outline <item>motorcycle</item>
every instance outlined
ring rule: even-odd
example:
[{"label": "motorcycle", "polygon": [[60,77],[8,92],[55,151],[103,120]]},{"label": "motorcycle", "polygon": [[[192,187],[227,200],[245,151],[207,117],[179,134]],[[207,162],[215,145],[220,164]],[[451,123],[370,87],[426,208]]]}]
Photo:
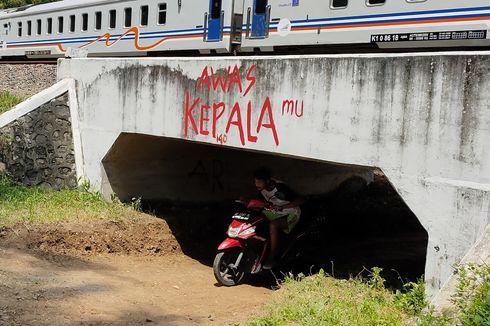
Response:
[{"label": "motorcycle", "polygon": [[[239,212],[232,215],[232,220],[227,232],[227,238],[219,245],[217,254],[214,260],[213,267],[214,275],[218,283],[225,286],[234,286],[239,284],[243,279],[246,274],[257,274],[263,271],[263,264],[268,255],[269,249],[269,221],[262,212],[267,209],[268,203],[260,200],[250,200],[246,206],[246,211]],[[289,236],[290,240],[285,250],[283,249],[279,261],[284,264],[289,262],[301,256],[305,247],[299,244],[304,243],[308,236],[316,232],[313,225],[307,228],[300,227],[302,220]]]}]

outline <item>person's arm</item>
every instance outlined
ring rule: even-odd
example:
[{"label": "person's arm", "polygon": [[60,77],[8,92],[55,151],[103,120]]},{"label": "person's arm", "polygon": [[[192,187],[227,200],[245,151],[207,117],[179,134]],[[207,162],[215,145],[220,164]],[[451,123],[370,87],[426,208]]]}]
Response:
[{"label": "person's arm", "polygon": [[303,204],[304,204],[305,200],[305,198],[301,196],[299,196],[293,200],[288,204],[281,206],[281,209],[289,208],[293,208],[298,207]]},{"label": "person's arm", "polygon": [[284,199],[289,201],[290,203],[279,207],[275,207],[278,209],[282,209],[299,207],[300,205],[304,204],[305,200],[305,198],[304,197],[299,195],[290,188],[290,187],[283,183],[279,184],[277,184],[278,190],[282,192],[285,196],[285,198]]}]

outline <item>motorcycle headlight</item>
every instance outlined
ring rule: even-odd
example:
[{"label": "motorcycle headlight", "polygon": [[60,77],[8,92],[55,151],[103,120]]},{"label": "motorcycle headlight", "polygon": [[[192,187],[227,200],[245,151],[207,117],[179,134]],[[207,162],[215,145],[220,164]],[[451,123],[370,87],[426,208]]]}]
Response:
[{"label": "motorcycle headlight", "polygon": [[241,229],[241,226],[237,228],[234,228],[230,226],[227,232],[227,234],[230,238],[234,238],[238,237],[239,234]]}]

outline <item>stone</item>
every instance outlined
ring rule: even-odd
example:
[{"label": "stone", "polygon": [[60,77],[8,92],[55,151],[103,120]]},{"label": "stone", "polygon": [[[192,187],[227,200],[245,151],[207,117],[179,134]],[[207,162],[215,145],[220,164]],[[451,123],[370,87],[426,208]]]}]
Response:
[{"label": "stone", "polygon": [[30,185],[40,185],[44,187],[57,190],[68,187],[73,188],[77,186],[75,165],[73,140],[71,126],[70,110],[68,104],[68,95],[65,94],[41,106],[37,109],[23,116],[0,129],[0,162],[0,173],[7,172],[12,176],[15,181]]}]

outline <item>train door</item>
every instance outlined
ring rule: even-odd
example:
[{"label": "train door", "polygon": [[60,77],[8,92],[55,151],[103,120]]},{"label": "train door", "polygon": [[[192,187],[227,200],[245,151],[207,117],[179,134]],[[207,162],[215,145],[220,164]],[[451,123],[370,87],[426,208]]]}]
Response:
[{"label": "train door", "polygon": [[224,14],[222,10],[222,0],[210,0],[210,5],[209,14],[207,14],[207,22],[206,20],[207,27],[206,34],[207,32],[206,39],[209,43],[210,42],[222,41],[223,31]]},{"label": "train door", "polygon": [[270,18],[270,7],[268,4],[268,0],[254,0],[252,20],[251,37],[254,38],[266,38],[268,35],[269,24]]}]

